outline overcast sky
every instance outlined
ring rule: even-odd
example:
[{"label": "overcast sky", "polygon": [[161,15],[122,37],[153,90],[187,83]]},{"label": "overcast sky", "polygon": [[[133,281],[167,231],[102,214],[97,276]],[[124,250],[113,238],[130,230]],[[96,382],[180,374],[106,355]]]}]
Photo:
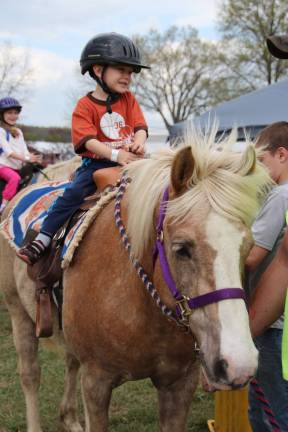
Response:
[{"label": "overcast sky", "polygon": [[[79,64],[79,60],[82,49],[89,39],[97,33],[115,31],[130,36],[136,33],[147,33],[152,26],[162,32],[172,25],[185,25],[189,24],[197,28],[201,37],[208,39],[217,39],[215,24],[217,5],[217,0],[120,0],[21,0],[16,3],[12,1],[0,0],[1,9],[0,20],[0,42],[9,41],[16,47],[20,55],[28,49],[32,65],[35,69],[35,75],[33,81],[33,88],[29,101],[24,106],[20,121],[26,124],[42,126],[69,126],[68,118],[72,109],[68,96],[70,89],[78,85],[75,79],[75,71]],[[156,129],[165,131],[162,122],[152,115],[146,113],[151,131]],[[91,79],[91,89],[95,85]]]}]

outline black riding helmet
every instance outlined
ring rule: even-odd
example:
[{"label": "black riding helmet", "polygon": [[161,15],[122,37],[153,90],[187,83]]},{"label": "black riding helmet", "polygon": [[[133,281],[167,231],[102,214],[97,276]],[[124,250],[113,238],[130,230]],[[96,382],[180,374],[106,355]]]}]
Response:
[{"label": "black riding helmet", "polygon": [[102,33],[94,37],[87,43],[82,52],[80,60],[81,69],[81,73],[84,74],[88,71],[90,72],[94,64],[112,65],[115,64],[122,64],[131,66],[134,68],[134,72],[139,73],[142,67],[149,69],[150,67],[142,64],[139,50],[135,45],[132,40],[127,37],[117,33]]},{"label": "black riding helmet", "polygon": [[[117,33],[103,33],[93,37],[86,45],[82,51],[80,60],[81,72],[83,75],[88,71],[91,77],[96,80],[101,87],[108,95],[106,103],[108,112],[112,112],[110,102],[116,99],[119,95],[111,90],[104,81],[103,77],[107,66],[112,65],[117,65],[121,64],[133,67],[134,73],[139,73],[142,68],[150,69],[150,67],[142,64],[139,50],[135,45],[132,40],[127,37]],[[104,65],[101,79],[94,74],[93,67],[95,65]]]}]

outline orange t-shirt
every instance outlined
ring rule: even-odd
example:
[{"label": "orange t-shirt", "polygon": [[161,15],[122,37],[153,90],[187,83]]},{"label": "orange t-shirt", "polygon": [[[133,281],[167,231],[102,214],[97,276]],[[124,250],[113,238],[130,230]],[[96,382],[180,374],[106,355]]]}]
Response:
[{"label": "orange t-shirt", "polygon": [[76,152],[83,157],[99,158],[95,154],[86,150],[85,143],[90,139],[94,138],[114,148],[123,148],[130,143],[134,133],[141,129],[148,130],[144,116],[140,107],[133,94],[129,92],[125,92],[115,101],[111,103],[112,113],[108,113],[105,101],[101,101],[94,98],[90,93],[86,96],[82,97],[78,102],[72,116],[72,141]]}]

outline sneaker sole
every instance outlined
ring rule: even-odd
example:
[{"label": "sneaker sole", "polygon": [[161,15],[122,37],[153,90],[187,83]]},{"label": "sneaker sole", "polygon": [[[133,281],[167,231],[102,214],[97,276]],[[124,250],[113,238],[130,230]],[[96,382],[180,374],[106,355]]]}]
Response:
[{"label": "sneaker sole", "polygon": [[29,265],[33,265],[33,264],[26,255],[22,255],[20,252],[16,252],[16,255],[23,261],[27,264]]}]

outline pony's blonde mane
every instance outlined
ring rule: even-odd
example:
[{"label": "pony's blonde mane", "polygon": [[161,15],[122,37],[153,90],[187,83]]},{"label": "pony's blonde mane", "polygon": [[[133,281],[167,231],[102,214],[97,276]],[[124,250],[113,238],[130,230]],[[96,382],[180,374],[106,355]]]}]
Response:
[{"label": "pony's blonde mane", "polygon": [[134,255],[140,258],[145,248],[150,245],[154,231],[153,222],[155,211],[164,190],[172,182],[170,177],[173,161],[178,151],[185,146],[190,146],[194,161],[194,171],[188,183],[188,190],[180,196],[170,201],[167,206],[167,216],[170,222],[177,221],[206,212],[206,214],[212,209],[216,212],[231,220],[240,221],[249,227],[253,220],[265,195],[271,185],[271,180],[266,170],[256,159],[254,146],[247,142],[247,147],[245,153],[236,153],[231,148],[236,141],[237,131],[233,130],[231,134],[220,142],[216,142],[217,127],[214,125],[209,133],[203,134],[199,131],[190,128],[186,135],[186,139],[180,149],[164,149],[153,155],[151,159],[146,159],[130,164],[127,170],[132,180],[128,190],[128,200],[129,206],[127,232],[130,238]]}]

